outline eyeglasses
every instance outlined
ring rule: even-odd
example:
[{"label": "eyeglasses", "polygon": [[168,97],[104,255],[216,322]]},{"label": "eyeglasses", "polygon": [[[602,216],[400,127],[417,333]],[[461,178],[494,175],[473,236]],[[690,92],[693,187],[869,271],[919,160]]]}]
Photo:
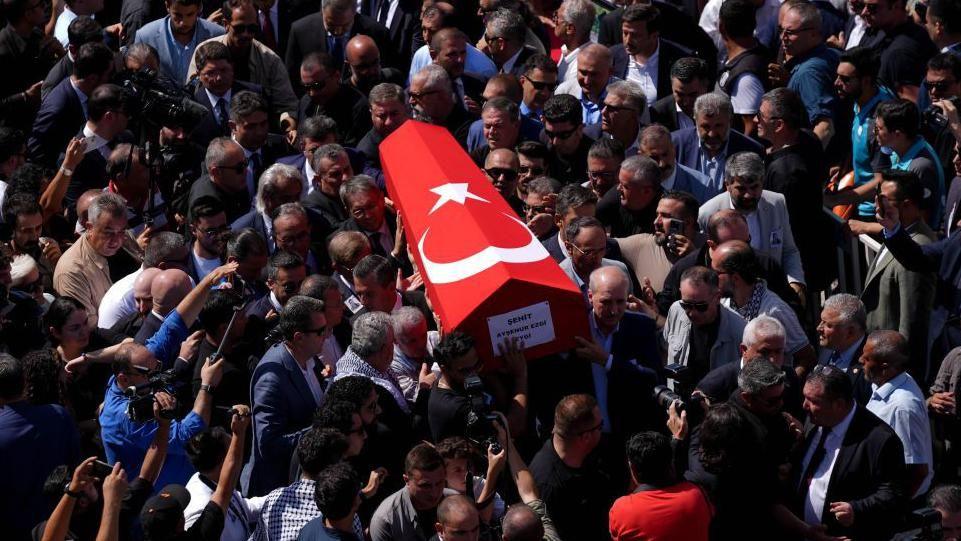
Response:
[{"label": "eyeglasses", "polygon": [[245,159],[232,166],[225,165],[221,165],[215,166],[219,169],[231,171],[238,174],[242,174],[247,168],[249,164],[249,160]]},{"label": "eyeglasses", "polygon": [[589,179],[596,180],[611,180],[616,178],[617,173],[609,171],[588,171],[587,174]]},{"label": "eyeglasses", "polygon": [[956,84],[956,81],[949,81],[945,80],[941,81],[927,81],[926,79],[925,84],[929,89],[941,92],[947,91],[951,85]]},{"label": "eyeglasses", "polygon": [[408,89],[408,94],[411,99],[418,101],[424,97],[439,92],[439,90],[428,90],[420,92],[415,92]]},{"label": "eyeglasses", "polygon": [[296,293],[301,288],[301,282],[288,282],[280,286],[285,293],[290,294]]},{"label": "eyeglasses", "polygon": [[526,214],[554,214],[554,208],[549,206],[543,205],[533,206],[525,204],[524,203],[523,208]]},{"label": "eyeglasses", "polygon": [[806,27],[802,27],[795,30],[786,29],[782,27],[780,32],[782,36],[795,36],[799,35],[804,32],[813,29],[813,27],[808,26]]},{"label": "eyeglasses", "polygon": [[321,327],[313,329],[305,329],[301,331],[300,332],[304,334],[313,334],[322,335],[326,333],[327,326],[322,326]]},{"label": "eyeglasses", "polygon": [[533,166],[523,166],[523,165],[518,168],[519,175],[530,176],[539,176],[545,174],[545,169],[541,167]]},{"label": "eyeglasses", "polygon": [[518,172],[511,169],[503,168],[498,168],[494,167],[492,168],[485,169],[485,171],[490,177],[494,179],[498,179],[502,177],[509,182],[518,179]]},{"label": "eyeglasses", "polygon": [[218,236],[225,234],[230,231],[229,226],[225,225],[220,227],[205,229],[201,229],[200,232],[209,237],[213,237]]},{"label": "eyeglasses", "polygon": [[637,112],[637,109],[630,107],[620,106],[604,103],[601,109],[608,111],[612,113],[617,113],[623,111],[628,111]]},{"label": "eyeglasses", "polygon": [[553,131],[545,129],[544,132],[549,140],[565,140],[569,138],[573,135],[577,128],[573,128],[568,130],[562,131]]},{"label": "eyeglasses", "polygon": [[231,27],[235,34],[240,34],[247,33],[255,35],[259,33],[261,29],[259,25],[254,23],[255,24],[232,24]]},{"label": "eyeglasses", "polygon": [[581,255],[584,256],[594,256],[592,255],[602,254],[606,252],[606,247],[582,249],[575,244],[570,243],[571,247]]},{"label": "eyeglasses", "polygon": [[525,77],[525,79],[532,85],[534,89],[538,91],[549,90],[552,92],[557,88],[558,84],[557,82],[537,81]]},{"label": "eyeglasses", "polygon": [[687,312],[693,310],[701,313],[706,312],[709,307],[709,303],[706,301],[690,301],[680,300],[679,303],[682,309]]}]

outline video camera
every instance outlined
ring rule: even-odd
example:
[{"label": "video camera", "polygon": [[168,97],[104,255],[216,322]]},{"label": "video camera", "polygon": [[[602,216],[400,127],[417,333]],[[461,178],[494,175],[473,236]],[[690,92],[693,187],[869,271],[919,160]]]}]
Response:
[{"label": "video camera", "polygon": [[[129,387],[124,391],[124,395],[130,399],[127,409],[127,415],[134,422],[142,423],[153,419],[153,407],[156,392],[165,392],[173,396],[181,385],[173,368],[165,371],[153,373],[148,378],[147,382]],[[174,419],[176,415],[176,409],[164,409],[159,413],[163,419]]]},{"label": "video camera", "polygon": [[120,83],[126,98],[128,110],[133,117],[153,128],[158,129],[162,127],[179,128],[189,131],[196,127],[203,119],[207,113],[205,108],[192,100],[186,91],[160,79],[154,71],[145,68],[138,71],[126,73]]},{"label": "video camera", "polygon": [[470,401],[470,408],[466,421],[467,428],[466,433],[467,438],[484,447],[485,451],[489,446],[495,454],[501,452],[502,449],[497,439],[497,433],[493,423],[500,422],[500,418],[490,412],[486,401],[483,384],[479,376],[472,375],[465,378],[464,387]]},{"label": "video camera", "polygon": [[[929,108],[922,113],[922,122],[930,128],[933,132],[938,133],[948,125],[948,120],[943,111],[939,106],[932,104]],[[945,100],[952,103],[956,108],[961,109],[961,99],[957,96],[953,96]]]},{"label": "video camera", "polygon": [[893,536],[891,541],[940,541],[944,539],[940,512],[933,508],[927,507],[913,511],[908,517],[907,521],[913,529],[899,533]]}]

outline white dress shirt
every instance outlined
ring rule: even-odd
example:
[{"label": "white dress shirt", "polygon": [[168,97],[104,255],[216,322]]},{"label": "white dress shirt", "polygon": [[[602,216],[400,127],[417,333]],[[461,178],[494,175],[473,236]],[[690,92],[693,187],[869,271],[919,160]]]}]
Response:
[{"label": "white dress shirt", "polygon": [[[323,389],[318,379],[314,370],[316,363],[312,356],[305,364],[305,368],[301,368],[298,362],[298,367],[303,375],[317,406],[321,405],[323,401]],[[293,355],[285,344],[284,348],[287,348],[287,352],[293,357]]]},{"label": "white dress shirt", "polygon": [[583,45],[569,51],[566,45],[562,45],[558,62],[558,84],[570,79],[576,78],[578,66],[577,61],[577,57]]},{"label": "white dress shirt", "polygon": [[[839,424],[832,428],[824,443],[825,455],[815,471],[807,492],[803,505],[804,509],[804,519],[808,524],[817,525],[821,524],[825,501],[834,466],[846,433],[856,411],[856,405],[852,405],[851,410]],[[821,426],[815,433],[802,463],[801,472],[805,472],[817,448],[817,444],[820,439],[821,433],[825,429]]]},{"label": "white dress shirt", "polygon": [[646,63],[639,63],[632,54],[628,59],[628,69],[626,75],[626,80],[636,82],[644,92],[648,107],[653,106],[657,99],[658,72],[659,62],[659,42],[658,46],[653,54],[649,56]]}]

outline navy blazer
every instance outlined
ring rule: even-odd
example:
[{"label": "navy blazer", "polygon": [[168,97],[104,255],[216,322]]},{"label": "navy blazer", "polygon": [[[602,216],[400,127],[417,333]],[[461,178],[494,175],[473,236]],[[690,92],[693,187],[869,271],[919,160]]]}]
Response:
[{"label": "navy blazer", "polygon": [[709,179],[702,173],[681,164],[675,164],[676,172],[673,188],[674,191],[684,191],[694,196],[700,204],[703,204],[720,193],[712,187]]},{"label": "navy blazer", "polygon": [[[672,95],[670,72],[673,65],[678,59],[695,55],[691,49],[660,37],[658,49],[657,99]],[[610,47],[613,65],[612,75],[626,81],[629,63],[629,56],[623,44],[619,44]]]},{"label": "navy blazer", "polygon": [[[328,34],[323,22],[323,15],[319,11],[315,13],[301,18],[291,24],[284,60],[292,81],[299,81],[299,71],[301,63],[304,57],[311,52],[318,51],[328,52]],[[367,35],[375,42],[381,54],[382,65],[390,67],[397,67],[395,60],[396,56],[395,51],[391,46],[391,41],[388,29],[373,19],[361,13],[357,13],[349,33],[348,40],[359,34]],[[295,85],[295,91],[302,93],[301,85]]]},{"label": "navy blazer", "polygon": [[[702,151],[696,127],[674,131],[670,135],[676,154],[676,162],[689,168],[704,173],[700,169],[700,163]],[[730,156],[736,153],[744,151],[754,152],[763,158],[764,150],[762,145],[735,130],[731,129],[729,133],[726,156]],[[711,186],[719,193],[723,190],[723,186]]]},{"label": "navy blazer", "polygon": [[658,100],[649,108],[651,120],[651,123],[656,123],[662,125],[672,132],[678,130],[677,109],[673,94],[669,94]]},{"label": "navy blazer", "polygon": [[254,370],[251,381],[251,395],[253,422],[253,436],[250,460],[244,472],[248,497],[265,495],[274,489],[288,484],[289,465],[301,436],[311,427],[314,413],[318,407],[304,377],[300,367],[281,342],[270,347]]},{"label": "navy blazer", "polygon": [[[194,101],[206,108],[207,113],[190,135],[191,139],[205,149],[214,138],[230,135],[229,129],[224,130],[217,120],[214,111],[215,104],[211,103],[203,85],[197,84],[192,97]],[[263,90],[262,86],[244,81],[235,80],[231,90],[231,96],[241,91],[247,90],[263,95]]]},{"label": "navy blazer", "polygon": [[59,83],[42,102],[33,125],[32,131],[27,142],[28,153],[31,161],[50,167],[55,166],[58,156],[64,152],[69,141],[83,128],[86,118],[80,99],[74,90],[68,77]]}]

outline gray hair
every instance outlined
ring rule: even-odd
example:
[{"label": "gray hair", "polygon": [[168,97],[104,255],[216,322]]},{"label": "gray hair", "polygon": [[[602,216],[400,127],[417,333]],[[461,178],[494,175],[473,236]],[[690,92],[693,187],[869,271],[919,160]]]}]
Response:
[{"label": "gray hair", "polygon": [[749,348],[764,338],[778,337],[786,338],[786,332],[782,323],[773,317],[766,315],[760,315],[747,323],[744,329],[741,344]]},{"label": "gray hair", "polygon": [[653,124],[644,128],[639,135],[639,141],[641,145],[647,144],[654,141],[660,141],[665,140],[672,145],[670,132],[666,127],[660,124]]},{"label": "gray hair", "polygon": [[748,183],[763,182],[765,173],[765,167],[762,159],[758,154],[748,151],[744,151],[732,155],[727,159],[724,172],[725,183],[731,183],[735,178]]},{"label": "gray hair", "polygon": [[699,96],[695,101],[694,108],[695,120],[702,115],[712,117],[723,114],[729,119],[733,119],[733,109],[730,98],[725,94],[718,92],[711,92]]},{"label": "gray hair", "polygon": [[217,166],[222,165],[229,149],[233,147],[239,147],[239,144],[228,137],[219,137],[212,140],[208,145],[205,157],[205,164],[208,169]]},{"label": "gray hair", "polygon": [[106,213],[112,217],[116,218],[121,217],[126,218],[126,202],[123,197],[115,193],[109,192],[105,192],[94,199],[88,209],[88,219],[91,224],[95,223],[102,213]]},{"label": "gray hair", "polygon": [[798,2],[790,5],[787,9],[794,12],[799,16],[801,27],[809,28],[812,30],[820,30],[822,25],[822,16],[819,9],[813,3],[803,2]]},{"label": "gray hair", "polygon": [[929,506],[949,514],[955,514],[961,511],[961,486],[953,484],[948,485],[940,485],[933,489],[928,498],[928,502]]},{"label": "gray hair", "polygon": [[655,162],[651,159],[645,156],[636,155],[626,158],[621,164],[621,171],[627,170],[631,175],[631,182],[637,184],[642,182],[656,186],[660,186],[660,170]]},{"label": "gray hair", "polygon": [[592,29],[596,15],[596,10],[594,4],[587,0],[564,0],[563,5],[565,7],[564,22],[573,25],[579,37],[584,37],[589,35]]},{"label": "gray hair", "polygon": [[287,180],[292,179],[296,180],[302,189],[304,184],[304,180],[300,171],[292,166],[284,164],[276,163],[266,169],[262,174],[260,178],[255,201],[255,207],[257,211],[263,213],[266,209],[266,200],[272,197],[277,193],[279,185],[282,180]]},{"label": "gray hair", "polygon": [[506,9],[498,9],[487,18],[486,29],[487,35],[496,38],[502,38],[506,41],[517,43],[523,43],[525,39],[527,29],[526,24],[523,18],[519,13]]},{"label": "gray hair", "polygon": [[613,94],[622,97],[627,101],[628,105],[636,109],[639,116],[643,116],[646,111],[647,105],[646,95],[640,85],[633,81],[619,80],[608,85],[607,90],[608,94]]},{"label": "gray hair", "polygon": [[506,97],[498,96],[486,101],[482,108],[482,113],[493,110],[506,114],[511,121],[516,122],[520,120],[520,112],[519,105]]},{"label": "gray hair", "polygon": [[349,207],[348,200],[351,196],[363,193],[375,192],[382,195],[382,193],[372,177],[368,175],[360,174],[353,177],[342,184],[339,191],[339,195],[345,206]]},{"label": "gray hair", "polygon": [[349,160],[349,156],[343,146],[335,143],[331,143],[317,148],[314,151],[311,158],[311,166],[315,173],[320,171],[321,167],[320,166],[321,161],[325,159],[332,161],[336,161],[338,158],[343,157]]},{"label": "gray hair", "polygon": [[423,90],[438,90],[446,92],[450,94],[453,90],[452,82],[449,75],[444,68],[437,64],[432,63],[425,66],[413,76],[424,80]]},{"label": "gray hair", "polygon": [[860,329],[862,332],[866,330],[866,310],[864,304],[857,296],[845,293],[839,293],[830,297],[824,302],[823,309],[830,309],[838,313],[841,320],[844,325],[853,325]]},{"label": "gray hair", "polygon": [[784,383],[785,377],[783,370],[770,362],[763,359],[756,359],[747,361],[738,375],[738,387],[740,391],[750,394],[756,395],[773,386]]},{"label": "gray hair", "polygon": [[39,268],[37,262],[32,256],[25,254],[15,255],[10,264],[10,272],[12,281],[11,286],[16,287],[24,285],[23,280],[32,273],[36,269],[39,273]]},{"label": "gray hair", "polygon": [[292,202],[290,203],[286,203],[277,208],[272,216],[272,220],[275,221],[280,218],[286,216],[295,216],[302,217],[305,221],[309,221],[308,215],[306,209],[298,202]]},{"label": "gray hair", "polygon": [[527,187],[528,193],[532,193],[543,196],[546,196],[550,194],[556,194],[561,190],[563,186],[560,181],[550,177],[544,176],[540,176],[530,181]]},{"label": "gray hair", "polygon": [[356,3],[352,0],[322,0],[322,11],[332,10],[337,13],[343,13],[349,11],[353,12],[356,8]]},{"label": "gray hair", "polygon": [[367,312],[358,317],[354,323],[350,347],[356,355],[366,360],[382,351],[391,338],[392,328],[391,316],[383,312]]},{"label": "gray hair", "polygon": [[368,101],[370,104],[381,103],[389,101],[396,101],[406,105],[403,88],[397,84],[389,83],[381,83],[374,86],[371,90],[368,96]]},{"label": "gray hair", "polygon": [[411,306],[403,306],[391,314],[391,322],[393,330],[395,336],[403,334],[407,330],[415,327],[426,321],[426,317],[418,308]]}]

